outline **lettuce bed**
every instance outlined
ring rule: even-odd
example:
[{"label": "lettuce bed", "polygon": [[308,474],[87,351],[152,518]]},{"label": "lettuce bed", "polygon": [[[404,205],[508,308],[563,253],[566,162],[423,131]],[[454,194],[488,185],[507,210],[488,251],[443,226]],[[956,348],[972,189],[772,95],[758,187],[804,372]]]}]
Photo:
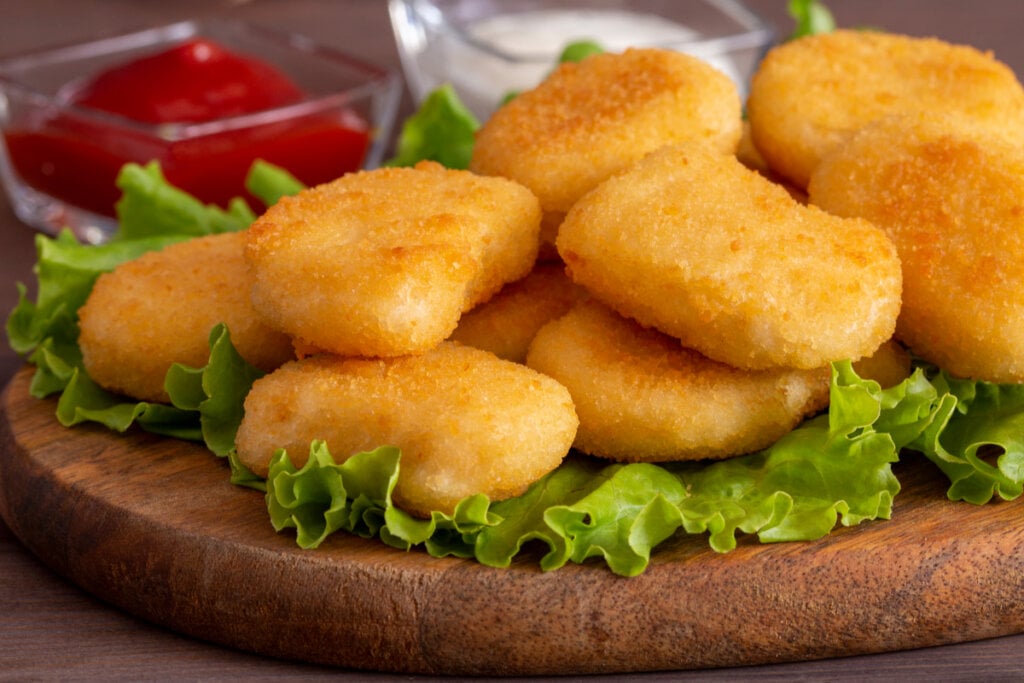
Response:
[{"label": "lettuce bed", "polygon": [[[833,364],[830,411],[809,420],[765,451],[720,462],[673,464],[608,464],[576,453],[518,498],[493,502],[480,495],[464,499],[451,516],[437,512],[429,519],[416,519],[392,505],[391,494],[400,472],[401,452],[387,445],[337,463],[324,442],[312,443],[307,464],[298,470],[283,450],[275,456],[266,481],[245,470],[234,457],[234,439],[247,390],[261,373],[244,362],[231,344],[230,331],[221,325],[210,332],[211,361],[203,368],[172,367],[165,380],[173,405],[129,402],[96,386],[82,368],[76,314],[99,274],[141,254],[196,235],[246,228],[254,215],[241,201],[227,211],[205,205],[167,184],[157,166],[126,166],[120,176],[119,233],[105,246],[81,246],[68,232],[53,238],[37,235],[37,296],[33,302],[19,283],[19,302],[6,321],[9,344],[36,366],[30,390],[36,398],[59,394],[56,418],[65,426],[94,421],[120,433],[134,427],[170,437],[198,441],[229,463],[232,482],[265,492],[270,521],[276,530],[294,529],[298,545],[312,549],[337,530],[374,538],[400,549],[423,547],[430,555],[468,557],[490,566],[505,568],[529,541],[548,547],[539,564],[546,571],[599,556],[614,573],[630,577],[643,572],[656,545],[678,533],[705,535],[714,551],[733,550],[739,533],[756,535],[761,542],[812,540],[829,533],[836,526],[889,518],[900,487],[891,467],[899,458],[926,457],[949,478],[948,498],[977,504],[1020,496],[1024,478],[1024,386],[959,380],[932,366],[919,364],[907,381],[887,390],[857,376],[848,361]],[[258,163],[250,176],[250,190],[269,203],[302,187],[283,170]]]}]

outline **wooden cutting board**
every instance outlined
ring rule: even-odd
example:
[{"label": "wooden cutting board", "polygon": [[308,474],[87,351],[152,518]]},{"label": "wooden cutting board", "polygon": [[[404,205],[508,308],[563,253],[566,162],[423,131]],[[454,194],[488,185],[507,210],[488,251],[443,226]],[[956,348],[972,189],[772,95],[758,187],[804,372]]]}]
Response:
[{"label": "wooden cutting board", "polygon": [[273,532],[260,493],[230,485],[227,466],[200,446],[140,433],[119,435],[92,426],[64,429],[54,419],[55,401],[29,398],[27,368],[14,377],[3,395],[4,420],[0,426],[0,513],[17,536],[49,566],[100,598],[142,618],[198,638],[262,654],[354,668],[427,674],[526,675],[652,671],[780,662],[921,647],[1024,632],[1024,499],[978,507],[946,500],[944,482],[927,461],[901,463],[896,471],[905,489],[897,496],[893,519],[839,530],[818,542],[760,545],[746,537],[735,551],[721,555],[709,550],[705,538],[682,537],[658,546],[646,573],[636,578],[618,578],[598,562],[542,573],[537,566],[538,553],[520,556],[508,570],[492,569],[471,561],[433,558],[420,551],[401,552],[373,541],[337,534],[316,550],[299,550],[292,534]]}]

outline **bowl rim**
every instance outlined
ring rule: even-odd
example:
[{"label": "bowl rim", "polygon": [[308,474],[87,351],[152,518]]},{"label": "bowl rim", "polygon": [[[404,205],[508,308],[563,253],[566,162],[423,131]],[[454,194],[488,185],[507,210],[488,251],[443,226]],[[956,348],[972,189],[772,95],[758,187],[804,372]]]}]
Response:
[{"label": "bowl rim", "polygon": [[[775,40],[776,32],[773,26],[757,12],[739,0],[701,0],[702,4],[709,7],[739,24],[738,31],[680,42],[653,43],[647,46],[677,49],[684,44],[687,53],[703,57],[726,54],[730,52],[767,47]],[[425,19],[420,6],[425,3],[436,10],[434,24],[443,28],[462,42],[488,55],[513,64],[551,63],[551,55],[546,53],[511,53],[479,39],[451,21],[445,13],[439,10],[433,0],[391,0],[404,6],[421,19]],[[504,8],[496,3],[496,10],[490,17],[504,12]]]},{"label": "bowl rim", "polygon": [[[400,95],[401,80],[397,70],[378,66],[338,49],[327,46],[297,32],[282,31],[246,21],[207,18],[184,20],[91,40],[72,42],[11,55],[0,60],[0,94],[14,95],[34,106],[72,115],[79,120],[90,121],[168,142],[191,139],[211,134],[301,118],[341,108],[356,102],[371,100],[376,93],[384,93],[386,101],[380,116],[366,122],[371,130],[388,121]],[[365,81],[336,92],[307,96],[296,102],[254,112],[200,122],[150,123],[60,100],[60,91],[53,94],[43,92],[25,79],[24,74],[39,66],[65,62],[70,63],[83,58],[125,53],[147,47],[170,46],[192,38],[204,37],[227,42],[231,35],[242,36],[306,54],[323,62],[331,62],[366,77]]]}]

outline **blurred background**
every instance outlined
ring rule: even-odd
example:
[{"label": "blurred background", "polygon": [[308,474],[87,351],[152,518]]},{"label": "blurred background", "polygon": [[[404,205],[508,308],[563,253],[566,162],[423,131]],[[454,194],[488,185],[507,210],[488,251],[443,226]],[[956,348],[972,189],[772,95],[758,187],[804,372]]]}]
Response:
[{"label": "blurred background", "polygon": [[[381,64],[397,65],[398,55],[388,25],[386,0],[144,0],[0,0],[0,56],[37,48],[113,34],[182,19],[220,15],[229,15],[287,30],[293,30]],[[1020,73],[1024,71],[1024,42],[1018,37],[1024,14],[1024,2],[1013,0],[834,0],[826,3],[841,27],[873,27],[919,36],[934,36],[996,52],[996,56]],[[775,26],[782,37],[793,27],[784,0],[748,0],[746,4]],[[385,27],[385,31],[344,31],[354,26]]]}]

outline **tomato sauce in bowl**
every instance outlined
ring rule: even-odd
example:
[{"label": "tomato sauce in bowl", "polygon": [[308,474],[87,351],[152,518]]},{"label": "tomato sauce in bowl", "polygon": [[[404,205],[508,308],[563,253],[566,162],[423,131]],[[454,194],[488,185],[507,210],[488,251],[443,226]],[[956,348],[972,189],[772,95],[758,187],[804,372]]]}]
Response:
[{"label": "tomato sauce in bowl", "polygon": [[[243,196],[259,211],[257,200],[245,193],[244,180],[254,160],[261,159],[285,168],[308,186],[321,183],[379,161],[383,134],[390,130],[399,92],[394,75],[361,64],[345,56],[311,47],[292,55],[295,43],[275,34],[189,24],[145,49],[131,50],[99,68],[83,69],[47,91],[28,82],[40,70],[58,65],[71,74],[74,60],[64,53],[0,67],[0,88],[7,100],[7,111],[2,122],[5,158],[0,166],[16,212],[24,221],[50,232],[86,219],[111,219],[120,193],[114,180],[124,163],[158,161],[168,181],[205,202],[225,206],[234,197]],[[273,41],[273,49],[259,49],[258,40]],[[55,82],[56,74],[45,74],[39,80]],[[45,213],[39,212],[40,198],[49,204]]]}]

